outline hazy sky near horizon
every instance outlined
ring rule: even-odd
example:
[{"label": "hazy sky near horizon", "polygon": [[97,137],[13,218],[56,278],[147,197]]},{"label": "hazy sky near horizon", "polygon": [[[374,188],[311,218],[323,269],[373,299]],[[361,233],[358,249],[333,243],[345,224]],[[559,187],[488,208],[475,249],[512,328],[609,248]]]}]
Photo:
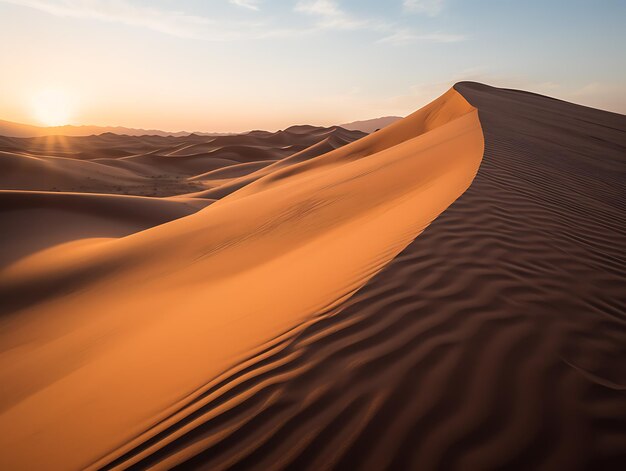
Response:
[{"label": "hazy sky near horizon", "polygon": [[41,108],[65,107],[68,124],[116,125],[167,130],[240,131],[259,128],[273,130],[296,124],[328,125],[386,115],[406,115],[430,101],[459,80],[475,80],[498,86],[520,88],[599,108],[626,113],[626,62],[623,58],[626,41],[626,0],[267,0],[0,0],[0,119],[43,125]]}]

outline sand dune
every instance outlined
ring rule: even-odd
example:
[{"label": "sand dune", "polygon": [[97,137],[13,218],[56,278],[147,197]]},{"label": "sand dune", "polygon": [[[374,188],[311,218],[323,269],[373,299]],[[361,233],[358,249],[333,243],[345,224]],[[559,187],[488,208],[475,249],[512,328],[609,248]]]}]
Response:
[{"label": "sand dune", "polygon": [[90,161],[84,161],[61,157],[38,157],[26,154],[17,154],[0,151],[0,167],[2,171],[0,179],[0,187],[4,189],[64,189],[70,187],[78,187],[85,184],[91,187],[105,187],[120,183],[129,184],[143,179],[124,169],[113,168]]},{"label": "sand dune", "polygon": [[[0,381],[6,385],[1,404],[0,427],[12,433],[1,435],[2,466],[14,469],[100,467],[163,430],[176,409],[193,407],[204,388],[231,367],[276,343],[285,333],[303,329],[322,312],[334,308],[383,267],[470,185],[480,162],[484,145],[476,111],[453,89],[431,105],[391,127],[326,154],[276,170],[194,214],[125,237],[65,244],[26,257],[5,268],[0,276],[4,315],[0,339]],[[287,132],[311,134],[300,127]],[[70,455],[61,444],[73,443]]]},{"label": "sand dune", "polygon": [[23,257],[60,244],[82,239],[121,237],[192,214],[210,203],[210,200],[198,199],[160,199],[141,197],[93,194],[37,192],[0,190],[0,219],[3,225],[3,230],[0,234],[0,266],[4,267]]},{"label": "sand dune", "polygon": [[268,160],[264,161],[256,161],[230,165],[198,175],[190,178],[190,180],[217,181],[215,180],[222,181],[240,177],[252,173],[276,162],[276,160]]},{"label": "sand dune", "polygon": [[522,92],[496,89],[464,82],[455,88],[477,107],[485,135],[485,156],[473,185],[420,236],[350,298],[330,311],[320,311],[316,321],[276,341],[272,346],[203,388],[192,405],[173,413],[165,428],[153,440],[141,440],[110,466],[169,467],[176,465],[197,469],[619,469],[626,459],[626,418],[625,319],[624,188],[626,118]]},{"label": "sand dune", "polygon": [[[149,178],[149,170],[179,172],[187,184],[203,181],[202,192],[181,184],[171,198],[0,191],[0,216],[13,227],[2,247],[8,261],[0,273],[0,384],[0,468],[15,469],[340,469],[619,469],[626,459],[626,295],[624,176],[626,168],[626,118],[528,93],[462,82],[433,103],[365,138],[340,128],[293,127],[277,133],[260,131],[202,141],[202,137],[152,139],[127,155],[119,138],[105,136],[121,156],[93,158],[95,150],[85,149],[84,160]],[[50,226],[50,238],[31,235],[38,219]],[[4,151],[41,157],[32,146]],[[0,145],[25,145],[11,139]]]},{"label": "sand dune", "polygon": [[[340,137],[330,136],[306,148],[284,158],[273,162],[269,161],[270,165],[261,168],[238,178],[234,178],[229,181],[223,181],[218,185],[210,189],[184,195],[184,197],[219,199],[224,197],[238,190],[264,176],[276,170],[296,164],[319,156],[341,147],[351,141]],[[236,167],[234,164],[229,167],[224,168],[225,171]],[[192,179],[199,179],[199,177],[195,177]]]}]

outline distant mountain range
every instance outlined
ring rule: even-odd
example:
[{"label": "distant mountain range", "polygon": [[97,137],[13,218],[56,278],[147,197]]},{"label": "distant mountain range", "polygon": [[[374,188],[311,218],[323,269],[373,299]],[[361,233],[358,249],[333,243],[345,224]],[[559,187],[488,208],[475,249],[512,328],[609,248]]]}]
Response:
[{"label": "distant mountain range", "polygon": [[[45,127],[0,120],[0,135],[10,137],[37,137],[54,135],[73,136],[80,136],[99,135],[105,133],[111,133],[120,135],[139,136],[145,135],[168,136],[180,137],[192,134],[191,132],[182,131],[178,132],[170,132],[161,130],[130,128],[118,126],[101,126],[83,125],[79,126],[69,125],[50,127]],[[348,130],[371,133],[403,118],[395,116],[387,116],[378,118],[351,122],[339,125],[339,126]],[[194,132],[193,134],[204,136],[221,136],[234,134],[236,133],[216,133]]]},{"label": "distant mountain range", "polygon": [[339,126],[344,128],[348,130],[358,130],[363,132],[370,133],[383,128],[403,118],[402,117],[394,116],[388,116],[366,120],[356,121],[339,125]]},{"label": "distant mountain range", "polygon": [[[124,127],[118,126],[98,126],[84,125],[80,126],[68,125],[52,127],[44,127],[0,120],[0,135],[11,137],[37,137],[54,135],[75,136],[80,136],[99,135],[105,133],[112,133],[120,135],[138,136],[145,135],[170,136],[189,136],[191,132],[182,131],[180,132],[170,132],[158,130],[151,130]],[[214,136],[226,135],[230,133],[196,133],[197,135]]]}]

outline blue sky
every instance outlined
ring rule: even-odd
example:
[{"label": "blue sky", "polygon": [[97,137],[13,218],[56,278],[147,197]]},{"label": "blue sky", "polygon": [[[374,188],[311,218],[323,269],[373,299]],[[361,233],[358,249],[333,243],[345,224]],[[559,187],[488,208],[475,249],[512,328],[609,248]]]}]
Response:
[{"label": "blue sky", "polygon": [[528,1],[494,0],[185,0],[134,1],[130,0],[0,0],[0,89],[0,119],[37,123],[37,97],[52,90],[64,99],[68,121],[74,124],[108,124],[173,130],[240,131],[254,128],[279,129],[298,122],[325,125],[391,114],[406,115],[433,99],[459,80],[475,80],[499,86],[521,88],[596,107],[626,113],[626,63],[622,49],[626,43],[626,1],[611,0]]}]

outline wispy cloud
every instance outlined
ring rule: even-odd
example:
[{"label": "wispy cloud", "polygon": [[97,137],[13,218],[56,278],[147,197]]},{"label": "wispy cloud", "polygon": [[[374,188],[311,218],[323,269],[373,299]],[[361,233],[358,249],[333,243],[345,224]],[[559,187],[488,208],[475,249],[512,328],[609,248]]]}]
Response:
[{"label": "wispy cloud", "polygon": [[213,25],[214,21],[204,17],[186,14],[179,11],[166,11],[148,7],[134,5],[124,0],[109,1],[95,0],[90,1],[80,0],[1,0],[7,3],[33,8],[59,17],[82,18],[121,23],[132,26],[137,26],[180,37],[194,37],[200,28]]},{"label": "wispy cloud", "polygon": [[295,11],[317,17],[317,26],[323,28],[346,29],[361,29],[374,26],[372,20],[360,19],[348,13],[340,7],[336,1],[330,0],[299,0],[295,6]]},{"label": "wispy cloud", "polygon": [[431,16],[435,16],[441,12],[444,6],[444,0],[403,0],[403,5],[405,9],[410,12],[424,14]]},{"label": "wispy cloud", "polygon": [[4,2],[36,9],[59,17],[84,18],[114,22],[143,27],[164,33],[184,37],[193,36],[198,27],[210,25],[214,22],[206,18],[187,14],[177,11],[165,11],[147,7],[140,7],[122,0],[111,1],[57,0],[3,0]]},{"label": "wispy cloud", "polygon": [[259,10],[259,1],[257,0],[229,0],[229,3],[241,7],[252,10],[257,11]]},{"label": "wispy cloud", "polygon": [[[384,36],[376,42],[381,43],[386,43],[394,45],[399,45],[417,42],[429,42],[448,43],[464,41],[468,38],[463,35],[438,32],[432,33],[420,33],[401,26],[394,22],[390,22],[375,18],[364,18],[358,17],[341,8],[339,3],[335,0],[299,0],[295,7],[295,11],[313,16],[317,18],[316,26],[321,29],[354,30],[367,30],[378,33]],[[441,4],[441,0],[430,0],[422,7],[428,7],[431,12],[436,7],[430,4]],[[405,0],[405,5],[410,1]],[[420,3],[415,0],[414,4]]]},{"label": "wispy cloud", "polygon": [[416,42],[450,43],[465,41],[469,38],[464,35],[444,33],[437,32],[433,33],[421,34],[408,30],[402,30],[402,29],[384,37],[377,41],[379,43],[387,43],[397,45],[409,44]]},{"label": "wispy cloud", "polygon": [[[294,29],[271,28],[263,22],[249,22],[235,21],[190,14],[181,11],[156,8],[136,5],[126,0],[0,0],[2,2],[28,7],[60,17],[88,19],[124,24],[129,26],[140,27],[182,38],[191,38],[215,41],[293,36],[300,33]],[[254,6],[251,0],[239,0],[239,2]]]},{"label": "wispy cloud", "polygon": [[300,0],[296,5],[295,9],[298,11],[329,17],[343,16],[345,13],[341,10],[336,2],[332,0]]},{"label": "wispy cloud", "polygon": [[[313,18],[311,26],[298,28],[278,27],[270,19],[257,18],[253,21],[244,21],[191,14],[182,11],[139,5],[128,0],[0,0],[2,2],[27,7],[60,17],[96,20],[143,28],[181,38],[188,38],[215,41],[225,41],[276,38],[292,38],[332,30],[370,31],[383,37],[377,42],[398,45],[419,41],[448,43],[461,41],[467,38],[461,35],[441,33],[424,33],[412,31],[394,22],[379,18],[361,17],[346,10],[335,0],[299,0],[294,3],[294,10]],[[259,11],[260,0],[228,0],[231,4],[254,11]]]}]

